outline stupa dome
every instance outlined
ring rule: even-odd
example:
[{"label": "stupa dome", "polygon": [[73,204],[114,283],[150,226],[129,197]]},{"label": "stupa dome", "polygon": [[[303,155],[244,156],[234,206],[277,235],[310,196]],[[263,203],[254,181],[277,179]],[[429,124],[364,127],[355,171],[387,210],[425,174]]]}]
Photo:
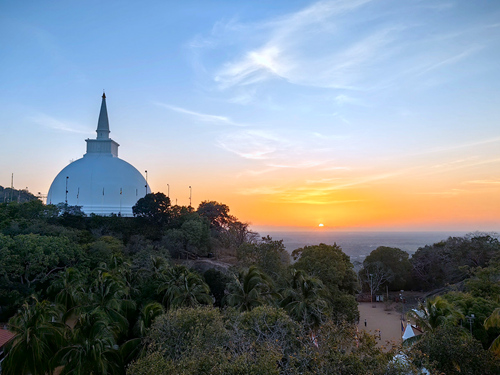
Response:
[{"label": "stupa dome", "polygon": [[109,125],[106,104],[106,98],[103,94],[96,139],[87,139],[87,152],[83,157],[69,164],[58,174],[52,183],[47,198],[47,203],[51,204],[66,203],[72,206],[82,206],[82,211],[88,214],[108,215],[113,214],[124,216],[132,216],[132,208],[139,199],[151,191],[146,181],[139,171],[130,164],[118,157],[118,143],[109,138]]}]

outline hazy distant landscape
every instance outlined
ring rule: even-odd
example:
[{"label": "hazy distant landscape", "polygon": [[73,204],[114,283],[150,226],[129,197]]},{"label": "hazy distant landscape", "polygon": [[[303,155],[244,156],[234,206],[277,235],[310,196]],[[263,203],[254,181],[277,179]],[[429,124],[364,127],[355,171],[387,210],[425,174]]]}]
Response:
[{"label": "hazy distant landscape", "polygon": [[341,247],[345,253],[353,258],[361,257],[365,257],[372,251],[380,246],[396,247],[407,252],[411,255],[420,247],[433,244],[449,237],[459,237],[464,235],[468,232],[458,231],[409,231],[405,232],[387,231],[342,231],[312,230],[310,231],[260,231],[259,234],[271,236],[275,240],[283,240],[286,250],[290,253],[297,248],[324,243],[332,246],[335,243]]}]

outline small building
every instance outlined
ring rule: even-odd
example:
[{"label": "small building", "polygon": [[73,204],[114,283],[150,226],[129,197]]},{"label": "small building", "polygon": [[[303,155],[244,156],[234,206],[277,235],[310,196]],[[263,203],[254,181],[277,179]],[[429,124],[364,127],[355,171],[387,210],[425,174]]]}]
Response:
[{"label": "small building", "polygon": [[15,336],[15,334],[7,329],[6,325],[3,325],[3,328],[0,329],[0,374],[1,372],[1,365],[5,357],[4,349],[6,344],[12,340]]}]

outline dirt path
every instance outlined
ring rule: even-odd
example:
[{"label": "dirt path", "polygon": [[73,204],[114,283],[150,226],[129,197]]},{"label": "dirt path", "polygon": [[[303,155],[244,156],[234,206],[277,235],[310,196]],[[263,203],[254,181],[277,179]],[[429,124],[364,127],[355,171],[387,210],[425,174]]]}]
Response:
[{"label": "dirt path", "polygon": [[379,345],[390,349],[393,344],[398,345],[401,343],[402,332],[401,327],[401,314],[395,310],[395,304],[388,310],[386,310],[386,305],[382,303],[359,302],[358,307],[360,315],[360,320],[358,326],[360,330],[364,330],[370,333],[375,334],[382,339],[377,340]]}]

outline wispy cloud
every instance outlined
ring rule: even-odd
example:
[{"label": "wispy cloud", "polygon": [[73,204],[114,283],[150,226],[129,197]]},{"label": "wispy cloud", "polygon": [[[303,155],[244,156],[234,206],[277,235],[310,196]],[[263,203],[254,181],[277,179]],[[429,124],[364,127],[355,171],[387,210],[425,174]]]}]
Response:
[{"label": "wispy cloud", "polygon": [[326,189],[316,189],[292,188],[277,186],[269,187],[246,188],[239,191],[239,194],[244,195],[260,195],[267,196],[266,200],[279,203],[290,203],[316,205],[327,205],[346,204],[361,201],[356,199],[336,199],[332,194],[332,192]]},{"label": "wispy cloud", "polygon": [[324,178],[313,180],[306,180],[306,184],[330,184],[333,182],[340,180],[339,176],[335,178]]},{"label": "wispy cloud", "polygon": [[277,170],[277,168],[273,167],[268,167],[270,168],[265,168],[257,170],[253,169],[246,170],[241,172],[237,175],[238,178],[244,176],[258,176],[273,172]]},{"label": "wispy cloud", "polygon": [[478,160],[478,156],[471,156],[471,157],[454,160],[442,163],[432,165],[428,168],[437,169],[449,169],[450,167],[454,168],[458,166],[469,164],[472,160]]},{"label": "wispy cloud", "polygon": [[234,121],[228,117],[224,116],[214,115],[197,112],[174,106],[166,104],[160,103],[154,103],[157,105],[177,112],[189,115],[195,118],[200,121],[212,123],[221,125],[242,126],[247,126],[243,124]]},{"label": "wispy cloud", "polygon": [[[239,58],[226,62],[213,78],[223,88],[248,85],[274,78],[282,79],[295,84],[328,87],[356,89],[357,69],[376,60],[380,54],[380,49],[391,40],[390,33],[394,31],[393,27],[375,31],[370,35],[361,38],[349,45],[343,45],[337,32],[335,17],[350,12],[365,5],[370,0],[358,1],[320,1],[298,12],[270,21],[257,27],[261,29],[267,29],[270,36],[260,47],[247,49]],[[317,45],[322,43],[331,43],[337,45],[337,48],[325,48],[312,49],[310,45]]]},{"label": "wispy cloud", "polygon": [[315,180],[306,180],[304,185],[291,188],[287,186],[278,185],[272,186],[263,186],[252,188],[245,188],[240,190],[238,194],[247,195],[266,195],[273,196],[277,200],[282,201],[295,202],[307,200],[311,204],[328,204],[354,202],[359,200],[337,200],[334,195],[336,191],[346,189],[355,186],[366,186],[374,182],[384,180],[399,175],[395,172],[389,173],[375,174],[361,178],[351,177],[353,178],[326,178]]},{"label": "wispy cloud", "polygon": [[454,188],[456,189],[445,190],[447,191],[429,192],[420,192],[415,194],[422,195],[433,195],[447,197],[454,197],[462,194],[467,193],[467,190],[462,189],[458,189]]},{"label": "wispy cloud", "polygon": [[333,147],[336,141],[340,142],[341,136],[338,140],[334,135],[327,135],[323,137],[317,137],[309,132],[294,132],[279,130],[271,131],[267,129],[249,128],[248,129],[231,131],[220,135],[217,140],[217,145],[223,149],[245,159],[254,160],[260,164],[260,168],[255,168],[242,172],[242,175],[258,175],[277,170],[295,169],[312,170],[346,170],[350,168],[341,164],[335,159],[335,151]]},{"label": "wispy cloud", "polygon": [[316,167],[324,165],[330,162],[329,160],[308,160],[304,161],[299,161],[295,163],[292,164],[288,163],[289,164],[281,163],[282,164],[274,163],[270,163],[268,164],[272,167],[279,168],[283,168],[292,169],[290,168],[302,169],[307,168],[307,169]]},{"label": "wispy cloud", "polygon": [[345,140],[347,139],[351,137],[348,135],[328,134],[329,135],[317,132],[313,132],[311,135],[316,138],[318,138],[324,140]]},{"label": "wispy cloud", "polygon": [[345,170],[351,170],[351,168],[346,166],[329,166],[319,169],[322,171],[328,171]]},{"label": "wispy cloud", "polygon": [[487,180],[475,180],[465,181],[464,183],[468,184],[483,185],[500,185],[500,179],[489,179],[491,180],[485,179]]},{"label": "wispy cloud", "polygon": [[46,114],[40,113],[33,116],[28,117],[29,120],[33,122],[48,128],[63,132],[75,133],[82,134],[89,134],[90,130],[83,127],[77,124],[64,120],[60,120]]},{"label": "wispy cloud", "polygon": [[429,66],[423,67],[421,71],[416,74],[418,75],[422,75],[427,73],[433,70],[445,67],[445,66],[455,64],[460,61],[470,56],[484,48],[485,47],[479,46],[475,46],[459,53],[455,55],[447,57],[439,61],[431,63]]},{"label": "wispy cloud", "polygon": [[333,98],[333,100],[337,105],[342,106],[349,104],[349,105],[353,105],[366,107],[368,106],[364,103],[358,98],[349,95],[343,94],[339,94]]},{"label": "wispy cloud", "polygon": [[[388,5],[366,0],[321,0],[293,13],[271,19],[246,24],[232,20],[223,26],[220,22],[204,43],[198,35],[191,45],[192,48],[216,48],[214,40],[224,40],[230,35],[238,40],[238,48],[217,66],[211,69],[213,79],[220,89],[240,89],[271,80],[280,80],[297,85],[347,90],[360,93],[389,88],[409,80],[415,83],[415,78],[458,63],[482,50],[487,45],[479,45],[463,37],[463,33],[448,27],[440,27],[436,33],[421,33],[423,37],[415,38],[426,27],[426,22],[419,22],[418,13],[427,16],[431,13],[451,14],[453,7],[448,3],[413,5],[398,5],[398,10],[388,9]],[[363,101],[352,95],[341,93],[334,98],[337,105],[362,105]],[[241,93],[233,97],[233,102],[250,103],[256,94],[254,90],[246,95]],[[443,33],[447,40],[440,40]]]},{"label": "wispy cloud", "polygon": [[470,142],[458,143],[441,146],[425,149],[420,150],[416,152],[406,154],[405,156],[415,156],[428,154],[449,152],[450,151],[481,146],[494,143],[500,143],[500,137],[486,138],[488,139],[477,140]]},{"label": "wispy cloud", "polygon": [[449,172],[461,169],[467,168],[471,168],[489,164],[495,164],[500,163],[500,158],[491,158],[489,159],[478,159],[475,161],[455,163],[448,163],[441,166],[446,168],[435,168],[432,170],[428,170],[428,173],[424,172],[421,175],[438,173],[443,173],[443,171]]},{"label": "wispy cloud", "polygon": [[360,178],[353,178],[344,182],[335,183],[330,186],[323,188],[331,191],[344,189],[356,186],[368,185],[376,182],[392,178],[407,172],[403,170],[404,171],[397,171],[375,174],[371,175]]},{"label": "wispy cloud", "polygon": [[234,153],[243,158],[250,159],[269,159],[272,155],[288,146],[288,142],[284,139],[277,136],[269,132],[258,130],[246,130],[222,135],[218,141],[218,145],[222,148],[230,152]]}]

